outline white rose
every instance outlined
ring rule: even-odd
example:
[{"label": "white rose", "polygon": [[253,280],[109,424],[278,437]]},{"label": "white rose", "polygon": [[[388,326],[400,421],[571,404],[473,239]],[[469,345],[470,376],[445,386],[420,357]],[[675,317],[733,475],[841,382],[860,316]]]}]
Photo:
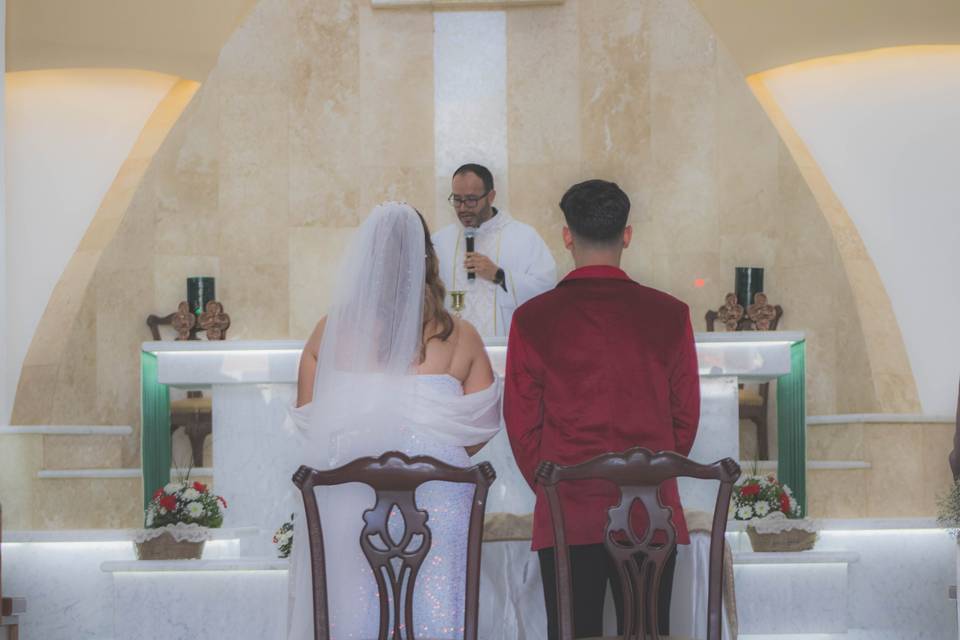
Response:
[{"label": "white rose", "polygon": [[177,482],[172,482],[164,485],[164,492],[171,495],[184,488],[184,484]]},{"label": "white rose", "polygon": [[187,489],[183,492],[183,497],[187,500],[195,500],[200,497],[200,493],[195,489],[191,487]]},{"label": "white rose", "polygon": [[769,513],[770,509],[769,505],[765,502],[758,502],[754,507],[755,512],[759,517],[763,517]]},{"label": "white rose", "polygon": [[164,515],[168,512],[167,511],[164,507],[160,507],[158,511],[160,515]]},{"label": "white rose", "polygon": [[753,508],[749,505],[744,505],[739,508],[736,513],[737,517],[742,520],[747,520],[753,518],[754,514]]},{"label": "white rose", "polygon": [[203,514],[204,510],[203,505],[197,502],[192,502],[187,505],[187,511],[188,515],[194,518],[198,518]]}]

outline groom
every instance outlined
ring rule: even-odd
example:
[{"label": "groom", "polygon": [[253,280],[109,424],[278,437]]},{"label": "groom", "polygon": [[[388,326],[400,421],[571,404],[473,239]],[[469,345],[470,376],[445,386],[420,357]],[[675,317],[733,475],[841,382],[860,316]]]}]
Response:
[{"label": "groom", "polygon": [[[509,338],[503,415],[518,467],[538,496],[534,513],[533,549],[539,552],[550,640],[558,638],[554,546],[548,506],[542,490],[534,484],[534,473],[539,463],[546,460],[565,465],[580,463],[604,453],[642,446],[656,451],[671,450],[688,456],[696,435],[700,402],[697,360],[688,307],[671,296],[636,283],[619,268],[622,251],[630,245],[633,229],[626,225],[630,207],[629,198],[615,183],[592,179],[569,188],[560,203],[567,225],[563,230],[564,245],[572,253],[576,268],[554,288],[516,309]],[[603,603],[608,582],[613,583],[618,622],[622,628],[622,607],[616,570],[602,543],[608,508],[618,501],[617,492],[604,483],[588,482],[569,487],[561,493],[572,568],[575,637],[602,636]],[[675,481],[661,486],[662,503],[672,507],[678,543],[690,543]],[[675,553],[665,567],[659,599],[660,634],[667,634]]]}]

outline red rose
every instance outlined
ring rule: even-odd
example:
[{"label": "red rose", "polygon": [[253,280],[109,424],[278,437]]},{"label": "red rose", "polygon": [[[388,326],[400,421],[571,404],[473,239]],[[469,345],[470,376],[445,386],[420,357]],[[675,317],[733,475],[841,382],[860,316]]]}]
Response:
[{"label": "red rose", "polygon": [[202,493],[206,491],[207,489],[206,485],[200,482],[196,481],[193,484],[193,488],[197,491]]},{"label": "red rose", "polygon": [[175,496],[165,495],[159,499],[159,505],[164,508],[168,511],[174,511],[177,506],[177,501]]},{"label": "red rose", "polygon": [[785,493],[780,493],[780,501],[781,511],[785,514],[789,514],[790,510],[790,501],[789,496]]},{"label": "red rose", "polygon": [[153,500],[155,500],[159,498],[159,497],[163,495],[163,488],[159,488],[154,492],[153,496]]},{"label": "red rose", "polygon": [[217,500],[223,505],[223,508],[227,508],[227,503],[223,497],[219,496],[217,496]]},{"label": "red rose", "polygon": [[746,485],[741,488],[741,495],[746,496],[755,496],[759,494],[760,490],[760,486],[757,484],[753,484],[749,485]]}]

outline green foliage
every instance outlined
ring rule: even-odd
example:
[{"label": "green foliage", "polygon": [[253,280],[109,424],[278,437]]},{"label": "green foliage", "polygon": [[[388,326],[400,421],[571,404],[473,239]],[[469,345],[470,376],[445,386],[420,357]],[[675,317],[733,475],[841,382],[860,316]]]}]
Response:
[{"label": "green foliage", "polygon": [[294,514],[290,514],[290,519],[282,524],[275,533],[273,537],[273,543],[277,546],[278,557],[283,558],[289,557],[292,548],[294,521]]}]

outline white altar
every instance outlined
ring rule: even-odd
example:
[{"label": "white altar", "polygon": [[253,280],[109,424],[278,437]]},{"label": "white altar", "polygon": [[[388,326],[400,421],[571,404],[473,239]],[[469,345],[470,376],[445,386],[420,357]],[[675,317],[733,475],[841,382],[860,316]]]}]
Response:
[{"label": "white altar", "polygon": [[[290,477],[301,462],[286,414],[294,396],[301,341],[250,341],[216,342],[144,342],[143,351],[157,355],[157,382],[170,386],[188,388],[211,387],[213,402],[213,465],[216,489],[230,503],[223,526],[255,526],[264,531],[260,552],[267,553],[270,533],[289,516],[293,493]],[[804,339],[800,332],[698,333],[697,350],[700,364],[702,405],[700,425],[690,458],[704,462],[739,457],[737,383],[744,381],[767,381],[791,372],[790,345]],[[487,512],[531,513],[534,497],[515,467],[505,433],[501,432],[474,460],[489,460],[497,470],[498,479],[492,488]],[[712,512],[717,489],[704,482],[680,482],[684,508]],[[502,376],[507,355],[504,339],[487,339],[487,349],[496,372]]]},{"label": "white altar", "polygon": [[[277,559],[269,540],[273,530],[289,513],[281,502],[288,491],[290,471],[280,472],[272,461],[283,461],[284,432],[281,419],[292,396],[299,342],[252,343],[147,343],[166,381],[178,386],[212,388],[217,415],[215,424],[214,487],[231,499],[228,525],[214,533],[201,561],[134,561],[131,531],[7,531],[3,543],[3,578],[5,591],[25,597],[30,605],[21,620],[23,637],[50,640],[199,639],[283,639],[286,610],[286,561]],[[852,640],[957,639],[957,624],[952,602],[946,607],[948,587],[956,582],[956,543],[930,519],[820,521],[822,532],[814,551],[791,554],[754,554],[739,523],[730,523],[727,538],[733,550],[740,632],[742,640],[778,637],[845,638]],[[490,640],[543,639],[543,609],[538,565],[526,542],[489,542],[484,545],[481,584],[481,639]],[[703,417],[696,452],[736,416],[735,376],[745,380],[786,368],[774,353],[796,338],[797,334],[753,334],[766,345],[726,346],[726,336],[697,336],[704,390]],[[510,474],[493,445],[485,453],[498,466],[497,500],[490,509],[520,509],[529,496],[523,486],[511,486]],[[683,596],[689,601],[697,565],[680,559],[675,585],[673,631],[703,638],[681,627]],[[721,442],[727,449],[694,455],[707,460],[736,451],[735,441]],[[503,345],[490,345],[491,355],[502,369]],[[695,558],[695,544],[680,551]],[[688,608],[685,625],[692,626]],[[239,527],[245,520],[256,526]]]},{"label": "white altar", "polygon": [[[232,342],[151,342],[143,344],[143,351],[157,356],[157,382],[173,387],[189,388],[210,387],[213,400],[213,462],[215,490],[230,503],[223,522],[226,527],[252,526],[261,530],[258,536],[243,541],[243,555],[265,557],[273,555],[272,533],[291,513],[298,495],[289,479],[301,462],[287,411],[294,398],[301,343],[289,341],[236,341]],[[737,385],[739,381],[766,381],[791,372],[790,346],[804,338],[801,332],[760,332],[748,334],[709,333],[697,335],[702,401],[700,428],[690,457],[706,462],[739,455]],[[484,546],[481,605],[485,610],[512,611],[517,615],[482,616],[481,638],[541,638],[546,635],[538,563],[527,542],[487,542]],[[533,496],[515,466],[505,432],[501,432],[474,459],[491,461],[499,476],[491,491],[486,513],[505,512],[524,514],[532,512]],[[674,632],[697,636],[706,623],[690,617],[705,618],[705,610],[694,613],[683,610],[706,599],[689,596],[695,575],[705,576],[705,536],[680,552],[674,602]],[[681,480],[681,493],[686,509],[712,512],[716,495],[715,483]],[[503,375],[506,353],[504,340],[487,340],[487,349],[497,373]],[[682,619],[692,626],[684,629]]]}]

